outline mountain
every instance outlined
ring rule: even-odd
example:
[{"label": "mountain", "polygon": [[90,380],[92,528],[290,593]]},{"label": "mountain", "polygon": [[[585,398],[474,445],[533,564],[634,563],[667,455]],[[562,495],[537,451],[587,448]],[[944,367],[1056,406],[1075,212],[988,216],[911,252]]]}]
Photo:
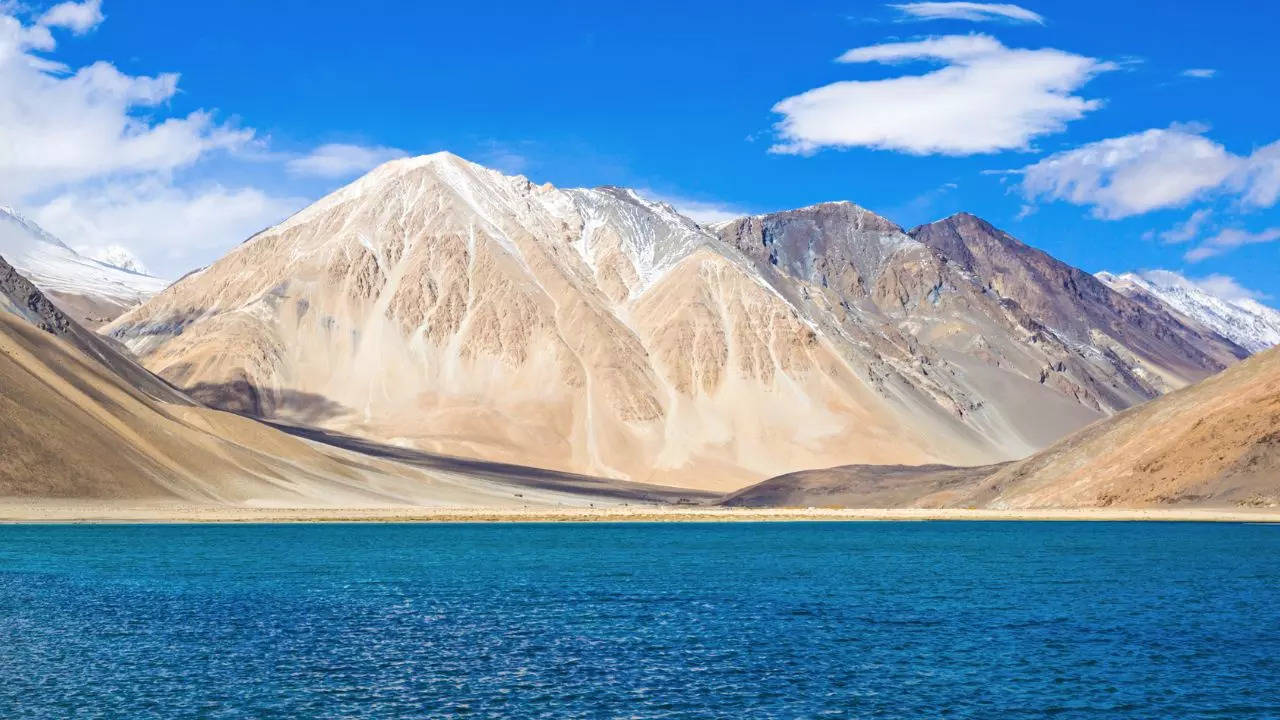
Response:
[{"label": "mountain", "polygon": [[1093,420],[1126,408],[1221,370],[1248,353],[1229,341],[1160,308],[1149,309],[1131,301],[1084,273],[1024,244],[971,215],[961,214],[906,232],[889,221],[851,203],[830,203],[808,208],[751,217],[717,225],[721,238],[748,256],[771,283],[792,288],[809,315],[816,318],[827,334],[849,338],[920,386],[945,397],[974,422],[986,422],[992,436],[1019,440],[1026,454]]},{"label": "mountain", "polygon": [[0,252],[16,270],[33,282],[73,318],[90,329],[99,327],[167,286],[167,281],[145,274],[136,262],[130,267],[128,258],[117,253],[111,258],[126,264],[119,266],[83,256],[11,208],[0,206]]},{"label": "mountain", "polygon": [[532,470],[428,456],[394,457],[370,445],[353,452],[323,438],[301,439],[243,417],[208,409],[141,369],[110,342],[82,328],[0,258],[0,458],[0,497],[5,505],[131,507],[159,504],[167,507],[238,506],[332,507],[589,505],[631,500],[662,501],[667,498],[649,488]]},{"label": "mountain", "polygon": [[849,203],[835,203],[704,227],[625,188],[559,189],[508,176],[443,153],[392,161],[242,244],[215,264],[180,280],[104,329],[138,355],[147,367],[208,404],[424,450],[632,480],[710,489],[729,489],[798,467],[853,462],[978,464],[1021,457],[1094,420],[1216,371],[1246,353],[1229,342],[1142,308],[1093,280],[1104,300],[1131,311],[1084,338],[1046,324],[984,279],[888,221]]},{"label": "mountain", "polygon": [[1097,273],[1096,277],[1110,287],[1135,300],[1160,303],[1229,339],[1251,352],[1257,352],[1280,344],[1280,312],[1251,299],[1229,300],[1211,293],[1177,273],[1161,270],[1116,275],[1106,271]]},{"label": "mountain", "polygon": [[1077,346],[1091,346],[1131,368],[1140,379],[1159,391],[1174,389],[1216,373],[1249,353],[1228,339],[1194,323],[1190,324],[1164,307],[1156,307],[1132,300],[1084,271],[1068,265],[969,214],[959,213],[943,220],[914,228],[910,234],[966,271],[983,279],[992,291],[1015,302],[1037,322],[1053,329],[1060,337]]},{"label": "mountain", "polygon": [[885,392],[874,388],[862,369],[850,367],[842,341],[825,338],[782,291],[761,279],[749,260],[670,208],[622,189],[562,190],[499,174],[446,153],[391,162],[248,241],[202,272],[190,275],[109,326],[108,332],[136,352],[148,367],[210,404],[433,451],[648,482],[730,488],[815,458],[926,461],[937,458],[985,458],[998,448],[933,399],[883,371]]},{"label": "mountain", "polygon": [[1000,469],[984,481],[975,497],[977,503],[1003,507],[1138,506],[1181,503],[1212,505],[1280,505],[1280,351],[1272,348],[1208,379],[1091,426],[1027,459]]},{"label": "mountain", "polygon": [[148,270],[141,260],[128,249],[119,245],[112,244],[98,249],[90,249],[82,248],[78,251],[83,255],[87,254],[90,258],[106,265],[140,275],[149,275]]},{"label": "mountain", "polygon": [[800,472],[774,478],[731,495],[722,502],[732,506],[780,506],[1053,508],[1191,506],[1280,506],[1280,349],[1274,348],[1258,354],[1210,378],[1088,426],[1025,460],[987,467],[889,467],[851,466]]}]

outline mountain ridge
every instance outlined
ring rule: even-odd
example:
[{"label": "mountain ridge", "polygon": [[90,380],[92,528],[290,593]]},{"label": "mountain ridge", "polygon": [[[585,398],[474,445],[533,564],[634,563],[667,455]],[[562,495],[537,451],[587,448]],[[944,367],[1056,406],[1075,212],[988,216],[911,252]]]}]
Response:
[{"label": "mountain ridge", "polygon": [[[209,267],[186,277],[109,325],[108,332],[136,352],[149,368],[215,406],[286,420],[302,418],[335,430],[428,450],[662,483],[726,489],[820,458],[889,462],[987,462],[1018,458],[1081,426],[1233,362],[1236,351],[1225,339],[1209,339],[1212,356],[1177,353],[1131,327],[1131,335],[1174,356],[1137,359],[1114,337],[1105,349],[1065,338],[890,221],[846,201],[704,226],[622,187],[558,190],[440,153],[391,161],[246,241]],[[1054,412],[1029,413],[1025,397]]]},{"label": "mountain ridge", "polygon": [[1251,299],[1230,300],[1209,292],[1178,274],[1161,270],[1117,274],[1103,271],[1096,274],[1099,280],[1129,297],[1136,299],[1150,298],[1230,339],[1249,351],[1255,353],[1280,344],[1280,311]]}]

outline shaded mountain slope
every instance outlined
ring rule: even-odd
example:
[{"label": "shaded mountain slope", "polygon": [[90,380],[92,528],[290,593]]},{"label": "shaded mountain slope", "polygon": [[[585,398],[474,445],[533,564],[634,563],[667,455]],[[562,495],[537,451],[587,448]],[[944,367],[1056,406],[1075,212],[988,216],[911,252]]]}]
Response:
[{"label": "shaded mountain slope", "polygon": [[863,508],[942,507],[957,506],[959,500],[968,497],[978,482],[991,475],[997,466],[958,467],[942,465],[909,466],[897,465],[853,465],[824,469],[800,471],[783,475],[729,494],[720,500],[720,504],[731,507],[820,507]]},{"label": "shaded mountain slope", "polygon": [[[247,418],[204,408],[149,374],[106,342],[81,328],[0,259],[0,458],[0,499],[9,502],[72,500],[117,503],[174,503],[192,505],[348,506],[359,507],[403,504],[493,506],[534,504],[580,504],[628,497],[629,489],[617,483],[596,483],[547,475],[537,481],[462,466],[425,469],[296,438]],[[651,489],[640,488],[634,497],[662,498]]]},{"label": "shaded mountain slope", "polygon": [[1220,374],[1089,427],[1023,461],[1008,465],[984,480],[974,497],[976,502],[994,507],[1135,506],[1178,503],[1214,504],[1280,504],[1280,350],[1272,349],[1254,356]]}]

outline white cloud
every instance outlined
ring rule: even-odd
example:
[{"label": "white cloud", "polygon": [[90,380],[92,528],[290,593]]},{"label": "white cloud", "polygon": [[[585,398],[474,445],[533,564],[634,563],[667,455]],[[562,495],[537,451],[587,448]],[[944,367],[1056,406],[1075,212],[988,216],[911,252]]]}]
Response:
[{"label": "white cloud", "polygon": [[[52,29],[86,33],[103,20],[99,1],[56,4],[29,26],[16,19],[14,5],[0,5],[0,202],[26,206],[37,222],[90,256],[144,263],[159,275],[173,277],[210,260],[257,231],[280,220],[307,203],[303,198],[282,197],[255,187],[231,187],[209,178],[200,163],[218,151],[230,151],[236,159],[244,159],[243,151],[264,149],[253,131],[217,122],[210,113],[202,110],[171,117],[165,107],[178,91],[178,74],[128,75],[104,60],[74,68],[45,56],[58,48]],[[272,161],[271,171],[280,172],[281,155],[261,151],[254,162]]]},{"label": "white cloud", "polygon": [[36,222],[56,236],[87,248],[93,255],[112,246],[120,246],[139,256],[149,258],[148,265],[161,277],[177,277],[258,231],[277,223],[307,203],[303,198],[276,198],[255,188],[227,188],[216,184],[195,190],[175,187],[162,178],[152,177],[68,190],[33,210],[32,215]]},{"label": "white cloud", "polygon": [[1243,287],[1233,277],[1221,274],[1213,274],[1192,280],[1196,285],[1207,292],[1230,302],[1238,302],[1242,300],[1260,300],[1269,299],[1268,295],[1262,292]]},{"label": "white cloud", "polygon": [[295,158],[286,163],[287,171],[293,175],[329,178],[346,177],[367,171],[387,161],[407,156],[406,152],[396,148],[376,146],[363,146],[351,144],[332,143],[319,146],[307,155]]},{"label": "white cloud", "polygon": [[507,174],[516,175],[526,173],[533,164],[527,152],[535,144],[528,141],[523,141],[512,143],[495,140],[490,140],[483,143],[482,148],[479,152],[479,161],[483,164]]},{"label": "white cloud", "polygon": [[1098,73],[1117,68],[1115,64],[1054,49],[1029,50],[1007,48],[991,36],[977,34],[933,37],[920,41],[884,44],[851,49],[837,59],[844,63],[894,63],[923,60],[943,63],[943,67],[924,74],[901,76],[882,80],[837,82],[782,100],[772,110],[784,116],[776,127],[783,141],[770,148],[773,152],[807,154],[823,148],[869,147],[918,154],[964,155],[1028,149],[1033,138],[1063,130],[1066,124],[1099,107],[1102,103],[1071,94]]},{"label": "white cloud", "polygon": [[1213,210],[1205,207],[1194,212],[1184,221],[1165,231],[1157,233],[1151,233],[1152,237],[1157,237],[1163,242],[1169,244],[1181,244],[1189,242],[1199,236],[1204,227],[1208,224],[1213,215]]},{"label": "white cloud", "polygon": [[1091,206],[1094,216],[1112,220],[1163,208],[1178,207],[1215,193],[1238,192],[1242,205],[1265,208],[1274,204],[1280,194],[1280,141],[1263,147],[1248,156],[1238,156],[1203,135],[1204,127],[1174,125],[1166,129],[1155,129],[1092,143],[1052,155],[1023,169],[1022,190],[1028,199],[1062,200],[1077,205]]},{"label": "white cloud", "polygon": [[890,5],[902,12],[911,19],[928,20],[948,19],[973,21],[977,22],[999,20],[1024,23],[1044,24],[1045,20],[1040,14],[1014,4],[968,2],[913,2],[909,3]]},{"label": "white cloud", "polygon": [[1184,77],[1199,79],[1209,79],[1214,77],[1217,72],[1215,69],[1203,68],[1191,68],[1182,71],[1180,74]]},{"label": "white cloud", "polygon": [[86,0],[82,2],[63,2],[52,7],[39,17],[38,25],[46,27],[58,27],[70,30],[76,34],[84,34],[98,25],[104,18],[101,9],[101,0]]},{"label": "white cloud", "polygon": [[[181,117],[152,120],[139,115],[136,110],[160,106],[176,94],[178,75],[170,73],[150,77],[126,75],[107,62],[98,62],[73,70],[32,53],[54,49],[53,38],[44,26],[25,27],[13,17],[0,16],[0,196],[14,202],[63,185],[124,173],[168,172],[191,164],[212,150],[241,148],[253,138],[253,132],[216,123],[208,112],[197,111]],[[60,4],[49,11],[57,23],[75,28],[85,27],[78,14],[91,5]]]},{"label": "white cloud", "polygon": [[1268,243],[1280,240],[1280,227],[1274,227],[1255,233],[1235,228],[1226,229],[1205,240],[1184,254],[1184,260],[1193,263],[1224,254],[1245,245]]},{"label": "white cloud", "polygon": [[1190,130],[1176,128],[1154,129],[1131,135],[1099,141],[1050,156],[1024,169],[1022,188],[1028,199],[1047,198],[1092,206],[1094,215],[1104,218],[1120,218],[1160,208],[1180,206],[1223,184],[1239,170],[1238,159],[1219,145]]},{"label": "white cloud", "polygon": [[1242,189],[1242,202],[1248,207],[1272,207],[1280,197],[1280,140],[1256,149],[1247,159],[1239,184]]}]

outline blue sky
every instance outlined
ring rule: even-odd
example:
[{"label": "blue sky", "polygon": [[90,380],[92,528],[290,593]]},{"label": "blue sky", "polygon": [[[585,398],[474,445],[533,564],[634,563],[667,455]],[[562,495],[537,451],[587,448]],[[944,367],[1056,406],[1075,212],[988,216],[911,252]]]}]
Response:
[{"label": "blue sky", "polygon": [[1171,268],[1233,293],[1280,297],[1280,140],[1274,33],[1280,10],[1257,3],[1022,2],[1015,4],[819,2],[484,3],[160,2],[0,2],[0,178],[0,203],[17,205],[75,246],[126,245],[158,273],[173,276],[212,259],[254,231],[317,198],[388,157],[447,149],[484,164],[564,186],[611,184],[637,187],[705,218],[789,208],[832,199],[851,199],[907,227],[965,209],[1088,271]]}]

